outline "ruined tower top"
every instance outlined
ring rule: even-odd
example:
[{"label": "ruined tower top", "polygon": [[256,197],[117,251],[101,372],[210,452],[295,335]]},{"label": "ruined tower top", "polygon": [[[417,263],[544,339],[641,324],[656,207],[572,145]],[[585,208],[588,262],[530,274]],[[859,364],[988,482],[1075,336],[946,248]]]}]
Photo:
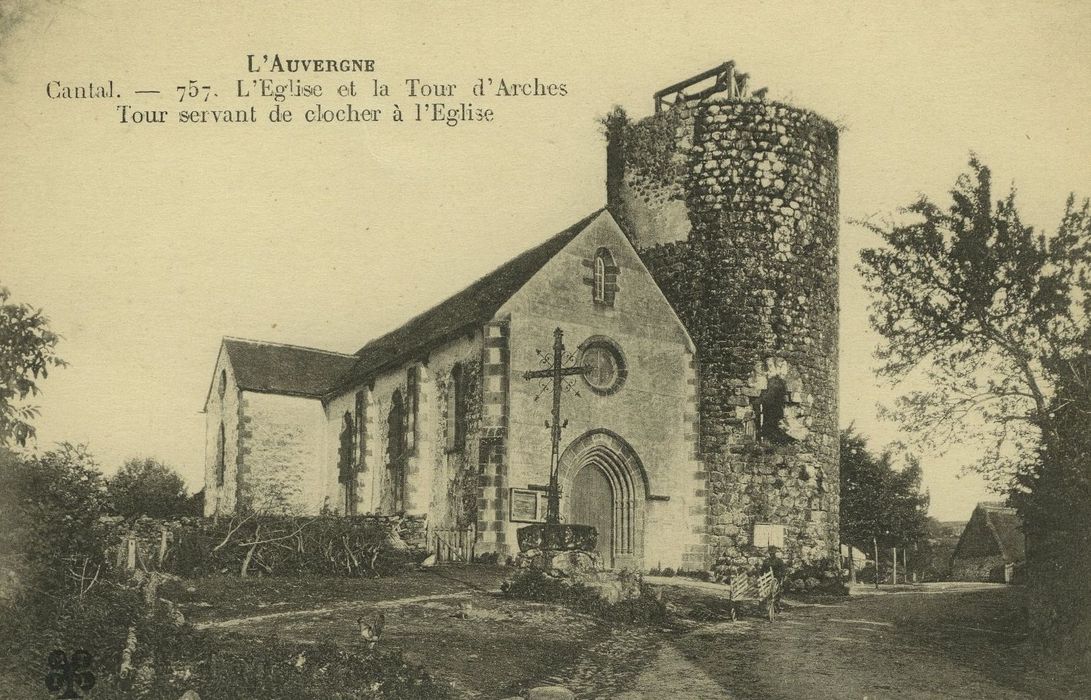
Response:
[{"label": "ruined tower top", "polygon": [[[669,108],[681,102],[699,101],[716,93],[727,92],[726,97],[740,99],[751,98],[760,100],[765,98],[767,87],[749,92],[749,74],[737,72],[734,60],[729,61],[658,91],[654,94],[655,112],[660,113],[664,107]],[[685,93],[687,88],[692,88],[706,82],[704,86],[696,87],[696,92]]]}]

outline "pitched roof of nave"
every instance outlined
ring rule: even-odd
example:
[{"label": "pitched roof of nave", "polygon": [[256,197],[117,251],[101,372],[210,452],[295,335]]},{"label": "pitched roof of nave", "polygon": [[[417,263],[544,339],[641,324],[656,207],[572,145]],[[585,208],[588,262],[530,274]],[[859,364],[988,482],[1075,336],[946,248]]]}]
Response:
[{"label": "pitched roof of nave", "polygon": [[328,393],[352,368],[358,360],[355,355],[338,353],[310,348],[234,338],[225,338],[223,344],[230,360],[238,387],[244,390],[320,398]]},{"label": "pitched roof of nave", "polygon": [[240,389],[321,398],[360,382],[389,367],[395,366],[416,355],[423,354],[469,330],[478,328],[492,319],[501,306],[517,292],[547,263],[605,210],[600,209],[534,247],[517,256],[459,292],[411,319],[401,326],[369,342],[352,355],[302,347],[231,338],[224,340]]},{"label": "pitched roof of nave", "polygon": [[492,319],[501,306],[517,292],[550,260],[592,222],[604,210],[600,209],[533,248],[522,253],[464,289],[410,320],[398,328],[369,342],[355,353],[361,359],[352,372],[349,382],[367,377],[385,367],[398,364],[415,354],[423,352],[446,342],[471,328],[477,328]]}]

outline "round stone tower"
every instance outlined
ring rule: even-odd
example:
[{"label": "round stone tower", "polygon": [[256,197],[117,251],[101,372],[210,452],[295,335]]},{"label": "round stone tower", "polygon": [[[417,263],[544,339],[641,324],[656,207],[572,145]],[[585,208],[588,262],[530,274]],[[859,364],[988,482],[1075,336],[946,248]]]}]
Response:
[{"label": "round stone tower", "polygon": [[[773,545],[793,569],[805,564],[838,563],[839,448],[837,407],[838,317],[838,129],[829,121],[805,109],[764,100],[764,90],[748,92],[746,79],[729,63],[656,93],[656,114],[633,123],[618,109],[607,118],[608,207],[678,313],[698,348],[700,455],[707,476],[707,561],[750,567],[760,562]],[[715,80],[702,90],[699,83]]]}]

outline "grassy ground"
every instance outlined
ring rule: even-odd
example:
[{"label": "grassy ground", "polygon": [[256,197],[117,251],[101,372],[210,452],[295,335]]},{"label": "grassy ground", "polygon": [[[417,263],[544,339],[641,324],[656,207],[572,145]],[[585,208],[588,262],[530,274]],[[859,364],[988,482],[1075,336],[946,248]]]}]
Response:
[{"label": "grassy ground", "polygon": [[269,634],[304,642],[331,642],[349,649],[362,645],[355,623],[357,617],[381,607],[387,619],[381,646],[401,649],[408,660],[426,668],[434,677],[451,685],[457,695],[467,697],[503,697],[526,687],[532,681],[549,675],[553,669],[572,665],[585,648],[594,646],[610,633],[610,628],[593,619],[558,606],[517,602],[505,599],[496,592],[510,569],[476,566],[466,567],[448,566],[381,579],[272,578],[241,580],[230,576],[172,582],[169,596],[181,603],[188,619],[202,625],[247,634]]},{"label": "grassy ground", "polygon": [[337,604],[374,602],[398,598],[449,593],[498,590],[500,583],[510,571],[500,567],[451,565],[433,569],[410,570],[396,576],[381,578],[337,578],[314,576],[297,577],[242,578],[225,575],[169,582],[161,589],[164,596],[181,605],[187,619],[196,622],[281,612],[313,609]]}]

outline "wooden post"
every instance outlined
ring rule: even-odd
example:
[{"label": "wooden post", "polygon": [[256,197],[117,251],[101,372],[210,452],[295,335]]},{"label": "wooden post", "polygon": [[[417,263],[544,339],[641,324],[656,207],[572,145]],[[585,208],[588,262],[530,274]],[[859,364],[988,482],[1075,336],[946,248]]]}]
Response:
[{"label": "wooden post", "polygon": [[158,554],[158,565],[161,569],[164,560],[167,548],[167,541],[168,535],[166,527],[161,528],[160,539]]},{"label": "wooden post", "polygon": [[874,585],[877,591],[879,587],[879,551],[877,543],[877,538],[873,536],[874,560]]},{"label": "wooden post", "polygon": [[897,586],[897,567],[898,563],[897,558],[897,548],[892,546],[892,561],[893,565],[892,572],[892,584]]},{"label": "wooden post", "polygon": [[856,581],[856,577],[855,574],[853,545],[848,545],[849,549],[849,555],[850,583],[855,585]]},{"label": "wooden post", "polygon": [[127,554],[126,565],[127,569],[132,570],[136,568],[136,539],[131,534],[127,539]]}]

